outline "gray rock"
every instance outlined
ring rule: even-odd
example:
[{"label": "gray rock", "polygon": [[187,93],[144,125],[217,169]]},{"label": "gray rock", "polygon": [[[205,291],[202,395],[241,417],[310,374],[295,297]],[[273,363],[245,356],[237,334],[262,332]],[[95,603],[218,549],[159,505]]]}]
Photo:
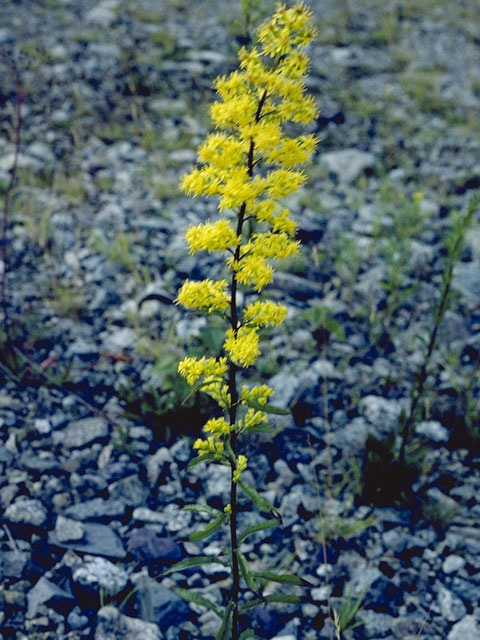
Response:
[{"label": "gray rock", "polygon": [[144,484],[138,477],[137,475],[131,475],[122,479],[111,485],[109,489],[110,495],[113,500],[119,501],[126,505],[133,507],[141,506],[145,504],[149,494],[148,488]]},{"label": "gray rock", "polygon": [[75,569],[72,576],[74,582],[93,591],[98,592],[102,589],[108,594],[113,596],[122,591],[127,586],[128,580],[128,575],[124,569],[114,564],[110,561],[104,558],[98,557],[93,557],[85,560],[83,564]]},{"label": "gray rock", "polygon": [[352,419],[346,426],[336,430],[333,434],[334,443],[340,448],[342,449],[344,455],[355,454],[364,449],[371,426],[366,421],[364,417],[359,416]]},{"label": "gray rock", "polygon": [[480,627],[477,622],[476,618],[472,615],[467,615],[453,626],[448,635],[447,640],[478,640],[480,637]]},{"label": "gray rock", "polygon": [[358,617],[363,621],[366,637],[376,638],[380,638],[385,636],[391,632],[393,621],[394,623],[395,618],[387,614],[379,613],[370,609],[363,609]]},{"label": "gray rock", "polygon": [[5,518],[12,523],[26,525],[31,525],[37,527],[41,527],[45,524],[47,517],[47,513],[44,507],[40,501],[33,499],[27,500],[19,498],[5,510]]},{"label": "gray rock", "polygon": [[337,181],[345,183],[352,183],[362,174],[369,169],[373,169],[375,165],[375,157],[370,153],[364,152],[354,148],[329,152],[321,154],[319,160],[329,171]]},{"label": "gray rock", "polygon": [[442,565],[442,569],[444,573],[449,574],[455,573],[464,567],[466,563],[465,559],[455,554],[451,554],[444,561]]},{"label": "gray rock", "polygon": [[104,0],[88,11],[85,16],[86,21],[103,28],[109,27],[116,19],[116,14],[115,10],[118,5],[118,0]]},{"label": "gray rock", "polygon": [[181,550],[179,546],[172,538],[161,536],[155,531],[146,527],[143,527],[138,529],[134,529],[129,538],[127,546],[129,552],[134,556],[137,561],[146,562],[152,562],[166,564],[170,564],[180,560],[182,556]]},{"label": "gray rock", "polygon": [[50,531],[48,535],[48,540],[49,544],[55,547],[72,550],[93,555],[103,556],[109,558],[122,559],[127,555],[119,537],[110,527],[101,524],[85,522],[82,525],[85,534],[83,539],[79,540],[64,542],[60,541],[54,531]]},{"label": "gray rock", "polygon": [[159,628],[156,624],[142,620],[125,616],[118,611],[115,607],[107,606],[100,609],[97,614],[97,621],[94,640],[162,640],[163,636]]},{"label": "gray rock", "polygon": [[456,596],[444,586],[440,584],[438,594],[438,602],[443,618],[450,622],[455,622],[466,616],[467,610],[461,599]]},{"label": "gray rock", "polygon": [[32,589],[27,593],[28,607],[27,614],[32,617],[36,614],[37,609],[39,605],[43,604],[55,610],[64,612],[66,608],[72,608],[76,598],[69,592],[62,589],[44,577],[41,577]]},{"label": "gray rock", "polygon": [[151,622],[155,622],[162,630],[172,626],[177,627],[183,622],[189,619],[191,613],[191,609],[185,600],[176,595],[173,591],[159,584],[147,576],[141,575],[136,584],[137,589],[137,600],[139,615],[142,619]]},{"label": "gray rock", "polygon": [[125,504],[119,500],[110,499],[106,500],[99,498],[94,499],[72,505],[63,512],[65,516],[74,520],[85,521],[108,521],[117,518],[122,519],[125,514]]},{"label": "gray rock", "polygon": [[138,335],[136,331],[128,327],[117,329],[102,336],[104,349],[110,352],[118,352],[126,349],[133,348],[138,340]]},{"label": "gray rock", "polygon": [[108,436],[109,431],[107,423],[100,418],[92,417],[69,423],[67,427],[61,431],[57,431],[52,434],[52,440],[55,445],[62,445],[66,448],[71,449],[82,448],[95,442],[105,440]]},{"label": "gray rock", "polygon": [[447,428],[443,426],[440,422],[436,421],[424,421],[417,424],[415,430],[417,434],[425,437],[434,442],[447,442],[449,438],[449,433]]},{"label": "gray rock", "polygon": [[0,551],[0,577],[5,578],[13,578],[20,579],[29,561],[30,557],[29,553],[22,552],[17,549],[13,551]]},{"label": "gray rock", "polygon": [[359,405],[360,412],[364,415],[365,419],[377,428],[381,433],[387,432],[396,427],[402,406],[400,402],[396,400],[383,398],[382,396],[368,395],[361,399]]},{"label": "gray rock", "polygon": [[79,607],[75,607],[75,609],[71,611],[67,619],[68,624],[72,630],[80,630],[85,628],[88,624],[88,617],[81,614],[81,610]]},{"label": "gray rock", "polygon": [[474,304],[480,303],[480,288],[479,265],[475,263],[460,263],[455,266],[452,286]]},{"label": "gray rock", "polygon": [[82,540],[84,536],[84,529],[80,523],[60,515],[59,514],[56,521],[55,532],[57,537],[60,542],[64,542]]}]

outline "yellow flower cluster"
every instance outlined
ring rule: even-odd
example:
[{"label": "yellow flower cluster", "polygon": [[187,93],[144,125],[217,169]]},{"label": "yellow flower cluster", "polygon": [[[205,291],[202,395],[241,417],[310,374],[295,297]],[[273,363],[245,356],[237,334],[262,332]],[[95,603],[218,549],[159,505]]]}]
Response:
[{"label": "yellow flower cluster", "polygon": [[240,327],[236,333],[230,328],[227,332],[224,347],[229,355],[232,362],[242,367],[247,367],[251,365],[256,361],[260,354],[259,343],[259,338],[257,330],[245,327]]},{"label": "yellow flower cluster", "polygon": [[206,223],[190,227],[186,232],[185,237],[190,248],[190,252],[193,253],[200,251],[224,251],[239,244],[240,240],[235,231],[232,227],[230,222],[224,218],[212,223],[208,221]]},{"label": "yellow flower cluster", "polygon": [[273,326],[282,324],[287,314],[287,310],[285,306],[271,301],[256,301],[245,307],[243,314],[243,323],[256,326],[264,326],[268,325]]},{"label": "yellow flower cluster", "polygon": [[236,461],[236,468],[234,472],[233,473],[233,480],[234,482],[238,482],[241,478],[241,476],[242,472],[246,470],[247,466],[247,461],[248,459],[243,455],[239,455]]},{"label": "yellow flower cluster", "polygon": [[217,457],[221,457],[223,450],[223,442],[218,440],[213,436],[209,436],[206,441],[199,438],[193,443],[193,448],[198,450],[199,455],[206,454],[211,454]]},{"label": "yellow flower cluster", "polygon": [[178,294],[176,301],[182,304],[185,308],[201,309],[205,310],[209,313],[216,311],[224,311],[230,306],[230,300],[226,290],[227,284],[226,280],[218,281],[209,280],[205,280],[196,282],[187,280],[183,285]]},{"label": "yellow flower cluster", "polygon": [[179,373],[185,378],[189,385],[193,385],[202,377],[206,377],[209,381],[215,378],[219,379],[223,379],[227,371],[227,361],[225,357],[217,359],[213,358],[206,358],[205,356],[199,359],[192,357],[186,357],[179,363],[178,368]]},{"label": "yellow flower cluster", "polygon": [[238,481],[247,466],[247,457],[237,454],[234,443],[236,434],[256,428],[261,431],[267,423],[267,413],[261,410],[274,392],[266,385],[244,387],[237,395],[235,379],[236,367],[249,367],[259,358],[259,328],[267,326],[278,326],[284,321],[287,311],[281,303],[259,300],[238,308],[236,291],[240,285],[261,292],[273,279],[275,260],[289,257],[297,252],[299,244],[295,239],[297,227],[288,210],[278,202],[303,185],[306,178],[300,168],[313,154],[317,141],[312,134],[293,136],[285,132],[287,123],[308,124],[318,116],[314,98],[308,95],[304,81],[310,61],[302,49],[312,41],[315,32],[311,25],[311,13],[301,1],[289,8],[279,3],[272,18],[259,28],[257,46],[239,51],[240,69],[217,79],[215,85],[219,100],[211,106],[210,114],[216,129],[198,149],[198,165],[183,178],[181,189],[194,197],[216,197],[223,217],[216,221],[208,221],[187,229],[186,238],[190,253],[219,251],[225,254],[225,264],[230,272],[231,286],[224,280],[185,281],[178,294],[177,301],[187,308],[222,313],[229,319],[231,326],[226,333],[223,348],[227,358],[186,358],[179,364],[179,371],[191,385],[200,382],[202,389],[218,402],[221,408],[230,413],[229,419],[211,418],[204,426],[205,439],[197,439],[194,446],[200,454],[209,453],[232,464],[234,482]]}]

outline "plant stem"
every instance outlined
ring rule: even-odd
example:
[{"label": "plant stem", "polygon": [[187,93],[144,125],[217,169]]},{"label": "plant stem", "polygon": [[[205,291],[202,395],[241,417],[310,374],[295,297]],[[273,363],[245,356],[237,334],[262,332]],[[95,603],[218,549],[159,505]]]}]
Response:
[{"label": "plant stem", "polygon": [[12,343],[10,334],[8,308],[6,292],[8,263],[7,240],[9,209],[10,196],[16,177],[21,142],[22,120],[22,105],[24,97],[21,88],[19,77],[7,60],[2,60],[3,64],[13,78],[15,84],[16,100],[15,144],[14,149],[13,164],[11,169],[9,181],[5,190],[2,218],[2,258],[3,268],[0,283],[0,295],[3,314],[3,322],[7,346],[11,346]]},{"label": "plant stem", "polygon": [[431,331],[424,360],[416,376],[410,397],[410,408],[408,416],[403,423],[401,435],[401,445],[398,459],[402,466],[405,462],[407,442],[411,435],[411,431],[415,421],[419,404],[423,396],[428,372],[428,367],[437,339],[439,328],[446,311],[453,278],[453,270],[463,245],[464,237],[476,209],[480,203],[480,195],[477,195],[470,204],[465,215],[460,221],[454,231],[452,243],[448,251],[447,265],[445,270],[440,298],[434,317],[433,327]]},{"label": "plant stem", "polygon": [[[238,640],[239,636],[238,619],[238,600],[240,580],[237,552],[238,547],[237,534],[237,485],[233,478],[236,470],[237,446],[237,436],[236,427],[237,407],[239,399],[236,381],[237,365],[230,360],[229,366],[228,381],[230,396],[229,421],[232,428],[230,438],[231,456],[230,463],[231,469],[230,503],[231,507],[230,522],[230,536],[232,559],[232,601],[234,605],[232,616],[232,640]],[[231,326],[236,338],[239,329],[237,299],[237,293],[238,283],[235,270],[232,270],[230,308],[230,316]],[[241,239],[246,216],[247,203],[243,202],[238,213],[236,235]],[[248,177],[252,177],[255,164],[254,159],[255,143],[251,138],[247,160]],[[264,104],[267,97],[266,89],[260,98],[255,115],[255,123],[259,122]],[[239,242],[234,252],[234,263],[238,263],[241,257],[241,242]]]}]

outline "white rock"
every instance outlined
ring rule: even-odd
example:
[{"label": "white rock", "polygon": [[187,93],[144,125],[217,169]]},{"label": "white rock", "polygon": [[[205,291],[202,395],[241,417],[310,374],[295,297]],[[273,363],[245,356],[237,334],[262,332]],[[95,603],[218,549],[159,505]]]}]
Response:
[{"label": "white rock", "polygon": [[443,573],[450,574],[458,571],[464,567],[466,563],[465,559],[457,555],[453,554],[447,557],[444,561],[442,567]]},{"label": "white rock", "polygon": [[479,640],[480,636],[480,627],[477,623],[476,618],[472,615],[468,615],[454,625],[448,635],[447,640]]}]

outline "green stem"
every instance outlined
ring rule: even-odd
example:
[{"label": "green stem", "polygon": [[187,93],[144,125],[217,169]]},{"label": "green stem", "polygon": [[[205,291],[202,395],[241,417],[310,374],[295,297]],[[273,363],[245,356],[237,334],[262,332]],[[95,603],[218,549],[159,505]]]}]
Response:
[{"label": "green stem", "polygon": [[401,444],[398,459],[403,466],[406,456],[406,445],[411,436],[411,432],[416,419],[419,404],[423,396],[428,372],[428,366],[437,340],[439,328],[446,312],[453,278],[453,270],[463,245],[464,236],[471,222],[474,213],[480,202],[480,195],[477,195],[470,204],[465,215],[454,230],[453,240],[448,252],[447,266],[445,271],[440,299],[435,314],[433,327],[431,331],[424,360],[416,376],[410,397],[410,411],[403,424],[401,435]]}]

